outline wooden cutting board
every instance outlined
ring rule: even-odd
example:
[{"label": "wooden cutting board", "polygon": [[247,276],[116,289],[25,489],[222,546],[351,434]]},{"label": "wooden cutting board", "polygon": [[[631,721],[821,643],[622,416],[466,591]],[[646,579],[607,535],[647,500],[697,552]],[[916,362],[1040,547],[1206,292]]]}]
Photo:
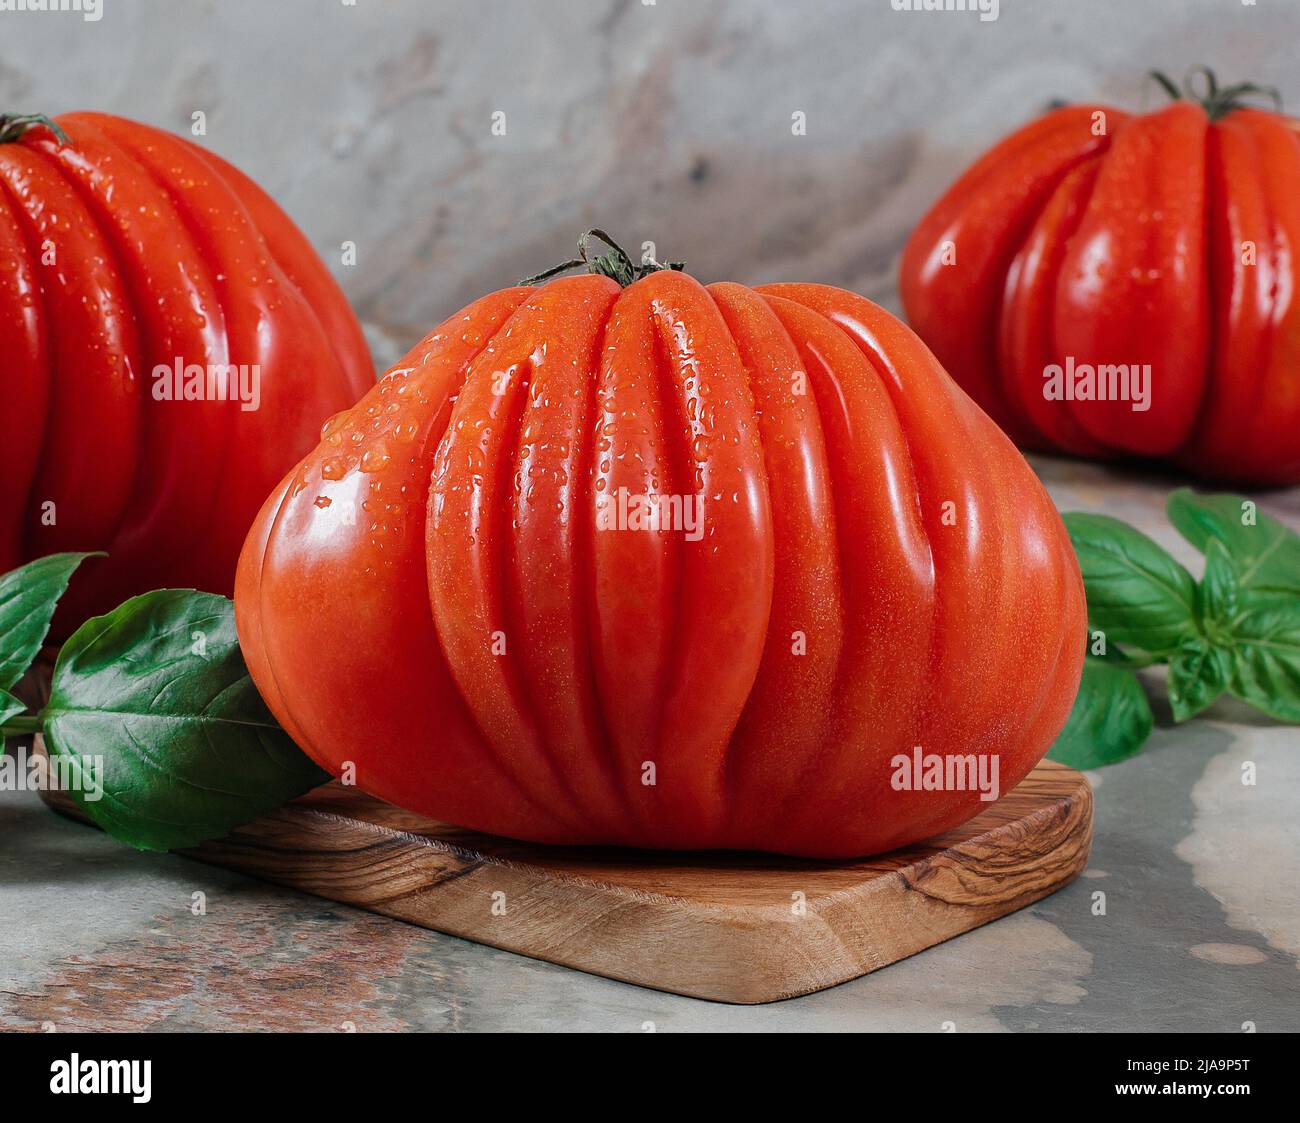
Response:
[{"label": "wooden cutting board", "polygon": [[[421,818],[334,782],[227,836],[184,853],[193,858],[431,929],[627,982],[701,998],[738,1003],[760,1003],[805,994],[863,975],[1028,905],[1070,882],[1087,864],[1094,807],[1089,783],[1077,771],[1044,761],[1016,789],[970,822],[932,841],[871,859],[829,862],[730,852],[680,853],[546,847],[477,834]],[[46,793],[48,803],[76,815],[75,806],[63,793]]]}]

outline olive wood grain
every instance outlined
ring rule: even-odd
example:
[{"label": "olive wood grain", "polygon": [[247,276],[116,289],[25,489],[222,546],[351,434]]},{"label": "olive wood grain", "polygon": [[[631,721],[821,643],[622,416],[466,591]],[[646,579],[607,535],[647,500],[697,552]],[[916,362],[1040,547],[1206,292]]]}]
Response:
[{"label": "olive wood grain", "polygon": [[[478,834],[430,821],[333,782],[218,840],[184,853],[192,858],[439,931],[612,978],[685,995],[736,1003],[761,1003],[813,992],[873,971],[1023,907],[1069,883],[1086,865],[1092,833],[1092,794],[1085,778],[1069,768],[1043,761],[1015,790],[960,828],[920,845],[870,859],[831,862],[725,852],[680,853],[546,847]],[[49,803],[76,814],[65,795],[47,793]]]}]

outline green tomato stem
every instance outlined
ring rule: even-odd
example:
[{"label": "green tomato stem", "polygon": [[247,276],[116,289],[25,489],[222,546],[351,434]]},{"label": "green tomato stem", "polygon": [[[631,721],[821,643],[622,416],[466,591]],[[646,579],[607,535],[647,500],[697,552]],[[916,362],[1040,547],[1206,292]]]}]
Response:
[{"label": "green tomato stem", "polygon": [[20,139],[29,129],[43,127],[52,132],[61,146],[71,144],[68,136],[55,120],[43,114],[0,114],[0,144],[14,142]]},{"label": "green tomato stem", "polygon": [[[615,280],[623,287],[627,287],[653,272],[661,270],[680,271],[684,269],[684,263],[678,262],[639,264],[603,230],[593,229],[581,234],[578,243],[578,256],[533,276],[520,281],[519,285],[536,285],[572,269],[583,268],[587,273],[607,276]],[[593,256],[590,251],[591,239],[599,240],[609,247],[609,253]]]},{"label": "green tomato stem", "polygon": [[1252,107],[1252,100],[1264,100],[1272,102],[1275,112],[1282,112],[1282,99],[1278,89],[1249,82],[1244,82],[1221,88],[1213,71],[1208,66],[1197,66],[1189,71],[1182,88],[1162,72],[1153,70],[1148,73],[1174,101],[1188,100],[1200,103],[1211,120],[1217,120],[1238,109]]}]

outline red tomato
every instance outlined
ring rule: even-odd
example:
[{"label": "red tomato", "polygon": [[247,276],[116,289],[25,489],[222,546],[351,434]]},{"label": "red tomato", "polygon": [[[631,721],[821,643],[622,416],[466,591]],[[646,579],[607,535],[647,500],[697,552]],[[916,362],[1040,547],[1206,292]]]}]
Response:
[{"label": "red tomato", "polygon": [[974,791],[895,790],[896,754],[964,754],[998,761],[1001,790],[1010,790],[1042,756],[1067,718],[1081,673],[1085,596],[1070,544],[1051,501],[1017,450],[953,383],[906,326],[852,293],[818,285],[703,285],[681,272],[658,270],[624,286],[600,274],[493,292],[438,326],[353,409],[327,425],[322,442],[266,502],[243,549],[235,593],[238,633],[254,679],[278,718],[313,759],[337,775],[352,761],[360,788],[417,812],[479,830],[539,841],[667,848],[751,848],[822,857],[887,850],[953,826],[987,806]]},{"label": "red tomato", "polygon": [[1249,85],[1220,91],[1209,77],[1202,104],[1184,99],[1141,117],[1100,106],[1072,106],[1047,114],[999,143],[961,177],[916,228],[903,254],[900,285],[909,321],[962,386],[1020,445],[1099,458],[1147,457],[1170,461],[1207,478],[1251,484],[1300,483],[1300,145],[1297,122],[1276,113],[1240,107]]},{"label": "red tomato", "polygon": [[[5,479],[0,494],[0,573],[34,557],[65,550],[108,550],[110,557],[83,568],[60,610],[61,630],[149,588],[174,585],[230,593],[239,549],[260,503],[287,469],[316,442],[321,420],[353,403],[375,380],[364,337],[340,290],[302,234],[262,190],[222,159],[174,135],[105,114],[75,113],[58,118],[66,144],[38,119],[0,118],[0,384],[5,404],[0,417]],[[224,389],[206,372],[229,366]],[[180,364],[180,380],[159,373]]]}]

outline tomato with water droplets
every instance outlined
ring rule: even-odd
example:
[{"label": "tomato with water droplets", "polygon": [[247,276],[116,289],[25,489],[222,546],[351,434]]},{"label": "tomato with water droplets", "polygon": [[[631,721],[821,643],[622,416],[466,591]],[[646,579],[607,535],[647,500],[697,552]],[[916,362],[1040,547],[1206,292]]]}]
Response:
[{"label": "tomato with water droplets", "polygon": [[1105,460],[1144,459],[1168,462],[1205,479],[1256,485],[1300,483],[1300,148],[1300,123],[1282,114],[1244,105],[1244,97],[1265,92],[1247,84],[1221,89],[1205,71],[1205,85],[1153,112],[1135,115],[1100,105],[1068,106],[1036,119],[994,146],[955,182],[914,230],[903,253],[899,286],[910,323],[967,392],[1022,446]]},{"label": "tomato with water droplets", "polygon": [[[678,270],[657,270],[623,285],[605,274],[568,277],[491,293],[436,328],[344,418],[265,504],[243,549],[236,588],[236,620],[250,671],[272,710],[306,752],[337,775],[351,762],[360,788],[411,810],[477,830],[550,843],[765,850],[828,857],[878,852],[944,831],[988,806],[977,790],[898,790],[898,757],[914,751],[997,763],[1002,792],[1011,789],[1042,756],[1067,718],[1081,674],[1084,592],[1069,541],[1051,501],[1024,459],[904,325],[863,298],[823,285],[703,285]],[[339,460],[336,437],[360,455]]]},{"label": "tomato with water droplets", "polygon": [[374,372],[359,325],[337,285],[300,231],[259,187],[220,157],[184,139],[141,124],[98,113],[71,113],[55,119],[0,117],[0,389],[0,446],[5,452],[5,480],[0,492],[0,572],[44,554],[67,550],[107,550],[73,579],[56,622],[56,635],[140,592],[165,585],[231,593],[239,548],[259,506],[287,469],[317,442],[322,421],[354,403],[374,382]]}]

